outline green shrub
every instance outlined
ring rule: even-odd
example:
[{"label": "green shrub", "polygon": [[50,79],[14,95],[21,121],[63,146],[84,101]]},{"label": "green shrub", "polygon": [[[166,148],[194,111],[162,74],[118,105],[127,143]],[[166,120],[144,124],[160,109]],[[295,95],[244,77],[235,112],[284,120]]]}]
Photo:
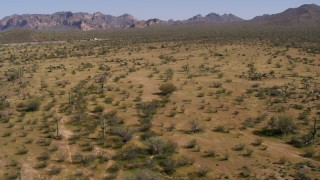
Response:
[{"label": "green shrub", "polygon": [[277,135],[286,135],[294,133],[297,127],[296,126],[291,116],[281,115],[283,116],[274,116],[269,120],[268,125],[267,127],[263,128],[262,133],[266,135],[272,136]]}]

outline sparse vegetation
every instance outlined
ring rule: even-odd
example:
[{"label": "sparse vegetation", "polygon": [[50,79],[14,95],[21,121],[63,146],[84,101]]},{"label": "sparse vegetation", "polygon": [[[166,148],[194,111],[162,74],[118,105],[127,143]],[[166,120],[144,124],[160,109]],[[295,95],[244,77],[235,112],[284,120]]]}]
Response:
[{"label": "sparse vegetation", "polygon": [[[36,43],[0,45],[0,85],[2,89],[0,96],[0,139],[1,145],[0,166],[0,179],[18,179],[20,175],[24,179],[158,179],[270,179],[274,178],[291,179],[312,179],[317,178],[319,167],[319,76],[319,55],[317,45],[319,38],[318,28],[279,28],[269,27],[261,30],[251,26],[241,30],[237,27],[196,25],[188,27],[154,27],[138,30],[76,32],[72,31],[54,32],[20,30],[16,32],[0,32],[0,43],[15,41],[21,32],[26,40],[30,36],[41,39]],[[86,37],[108,39],[99,41],[83,41]],[[69,40],[54,43],[51,40]]]}]

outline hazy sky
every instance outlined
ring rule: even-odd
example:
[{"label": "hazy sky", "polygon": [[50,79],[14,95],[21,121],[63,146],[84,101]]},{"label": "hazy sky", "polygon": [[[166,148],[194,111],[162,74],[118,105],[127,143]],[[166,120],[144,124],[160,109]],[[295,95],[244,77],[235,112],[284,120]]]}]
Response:
[{"label": "hazy sky", "polygon": [[206,15],[207,14],[213,12],[220,14],[231,13],[245,19],[250,19],[257,15],[270,14],[281,12],[289,8],[297,7],[303,4],[310,4],[312,3],[320,5],[320,0],[90,0],[92,1],[86,0],[0,0],[0,18],[14,14],[34,14],[38,13],[45,14],[49,14],[60,11],[85,12],[93,13],[94,12],[103,12],[101,13],[117,16],[128,13],[140,19],[159,18],[164,20],[173,19],[177,20],[186,19],[198,14]]}]

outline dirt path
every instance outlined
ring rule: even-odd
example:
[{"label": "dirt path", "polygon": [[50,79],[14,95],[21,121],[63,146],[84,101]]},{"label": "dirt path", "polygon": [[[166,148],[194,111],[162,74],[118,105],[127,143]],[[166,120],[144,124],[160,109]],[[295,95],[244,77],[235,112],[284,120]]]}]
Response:
[{"label": "dirt path", "polygon": [[[320,165],[320,162],[319,162],[315,160],[303,157],[300,155],[301,153],[297,151],[291,150],[292,149],[288,150],[287,148],[280,147],[285,145],[273,142],[265,142],[261,144],[268,146],[269,149],[273,149],[271,150],[277,151],[286,155],[289,155],[296,158],[305,160],[310,161],[319,165]],[[254,140],[258,138],[246,132],[238,130],[238,132],[248,138]]]},{"label": "dirt path", "polygon": [[69,143],[68,139],[72,136],[72,132],[71,131],[66,129],[65,126],[65,122],[66,124],[65,118],[62,118],[60,127],[60,131],[63,136],[63,138],[65,141],[66,146],[65,146],[68,152],[68,157],[70,164],[74,163],[72,161],[71,149],[70,151]]},{"label": "dirt path", "polygon": [[[23,177],[27,178],[34,179],[40,174],[29,164],[31,163],[23,163],[22,165],[21,176],[23,180],[25,178]],[[27,162],[33,161],[29,159],[28,158]]]},{"label": "dirt path", "polygon": [[[270,142],[263,142],[262,145],[268,146],[268,148],[273,150],[298,159],[310,161],[319,165],[320,165],[320,162],[312,159],[306,158],[301,156],[301,152],[297,151],[291,149],[291,146],[290,148],[286,148],[283,146],[289,146],[289,145],[277,143],[276,142],[272,142],[268,141]],[[233,122],[235,126],[238,133],[252,140],[259,138],[254,135],[251,134],[244,131],[240,131],[237,125],[237,124],[233,118]]]}]

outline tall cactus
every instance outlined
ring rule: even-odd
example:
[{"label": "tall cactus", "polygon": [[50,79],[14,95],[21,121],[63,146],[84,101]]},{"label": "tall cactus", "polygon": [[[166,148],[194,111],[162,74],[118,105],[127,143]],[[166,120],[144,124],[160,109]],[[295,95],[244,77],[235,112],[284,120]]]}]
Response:
[{"label": "tall cactus", "polygon": [[106,125],[106,120],[103,116],[103,114],[101,114],[100,117],[100,126],[103,132],[103,138],[107,137],[106,136],[106,129],[107,123]]}]

